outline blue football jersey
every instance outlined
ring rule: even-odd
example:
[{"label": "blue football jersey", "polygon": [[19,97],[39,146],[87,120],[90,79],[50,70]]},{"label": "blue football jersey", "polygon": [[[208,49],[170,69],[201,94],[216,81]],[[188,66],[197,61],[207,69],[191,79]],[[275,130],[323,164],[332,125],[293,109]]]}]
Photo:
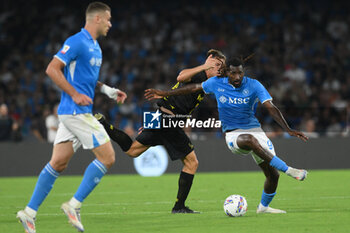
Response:
[{"label": "blue football jersey", "polygon": [[[97,41],[92,38],[88,31],[83,28],[80,32],[68,38],[65,42],[63,46],[58,52],[58,53],[54,56],[65,64],[64,71],[64,75],[69,83],[80,93],[89,96],[92,100],[94,97],[96,84],[97,84],[99,73],[102,62],[102,52]],[[62,91],[61,100],[58,110],[58,115],[90,113],[92,112],[92,104],[87,106],[82,106],[75,104],[72,98],[66,93]]]},{"label": "blue football jersey", "polygon": [[236,88],[229,83],[228,77],[218,78],[220,77],[213,77],[202,83],[202,88],[206,94],[213,93],[216,97],[220,121],[222,122],[222,128],[223,132],[234,129],[247,129],[259,127],[261,126],[255,115],[258,102],[264,103],[266,101],[273,99],[263,85],[257,80],[244,76],[240,87]]}]

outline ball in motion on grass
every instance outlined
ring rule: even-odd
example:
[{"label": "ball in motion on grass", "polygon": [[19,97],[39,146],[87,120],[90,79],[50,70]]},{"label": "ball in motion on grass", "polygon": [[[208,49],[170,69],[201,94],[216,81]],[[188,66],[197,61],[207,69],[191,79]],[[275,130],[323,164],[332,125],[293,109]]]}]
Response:
[{"label": "ball in motion on grass", "polygon": [[227,215],[231,217],[235,217],[242,216],[246,213],[248,205],[246,200],[243,196],[239,195],[229,195],[231,196],[227,197],[224,203],[223,207],[226,214]]}]

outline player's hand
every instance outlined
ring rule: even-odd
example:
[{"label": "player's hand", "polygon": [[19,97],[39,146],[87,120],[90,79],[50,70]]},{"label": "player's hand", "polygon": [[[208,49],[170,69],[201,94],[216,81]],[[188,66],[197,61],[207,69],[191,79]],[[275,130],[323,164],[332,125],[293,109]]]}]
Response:
[{"label": "player's hand", "polygon": [[119,91],[118,89],[117,94],[116,100],[118,104],[122,104],[124,103],[126,98],[127,98],[127,94],[124,92],[120,90]]},{"label": "player's hand", "polygon": [[147,100],[150,100],[162,98],[166,96],[166,92],[164,91],[159,90],[155,89],[148,89],[144,91],[146,92],[145,93],[144,95]]},{"label": "player's hand", "polygon": [[212,55],[210,55],[206,60],[204,65],[206,70],[210,69],[215,67],[215,65],[218,61],[215,57],[214,59]]},{"label": "player's hand", "polygon": [[82,106],[85,106],[93,104],[93,102],[91,98],[84,94],[78,93],[74,95],[73,94],[72,98],[75,103]]},{"label": "player's hand", "polygon": [[293,130],[292,130],[288,132],[290,136],[292,136],[297,137],[305,142],[309,139],[307,136],[306,136],[301,132]]}]

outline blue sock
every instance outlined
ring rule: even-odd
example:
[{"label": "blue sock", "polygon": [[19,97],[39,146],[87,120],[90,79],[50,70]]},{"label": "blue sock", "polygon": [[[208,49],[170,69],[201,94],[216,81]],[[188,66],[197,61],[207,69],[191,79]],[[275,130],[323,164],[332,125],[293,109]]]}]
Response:
[{"label": "blue sock", "polygon": [[51,190],[56,179],[59,175],[59,173],[53,169],[49,163],[48,163],[41,172],[39,176],[33,193],[29,203],[27,206],[36,211],[37,211],[39,207],[42,203],[48,194]]},{"label": "blue sock", "polygon": [[107,169],[101,162],[96,159],[94,161],[90,163],[90,164],[85,171],[83,179],[77,191],[74,196],[74,198],[81,202],[85,201],[84,200],[96,186],[100,181],[100,179],[104,176],[107,171]]},{"label": "blue sock", "polygon": [[274,156],[270,162],[270,165],[275,168],[279,170],[279,171],[286,172],[288,168],[288,167],[285,162],[276,156]]},{"label": "blue sock", "polygon": [[261,204],[266,207],[268,206],[276,194],[276,192],[269,194],[268,194],[263,191],[261,199]]}]

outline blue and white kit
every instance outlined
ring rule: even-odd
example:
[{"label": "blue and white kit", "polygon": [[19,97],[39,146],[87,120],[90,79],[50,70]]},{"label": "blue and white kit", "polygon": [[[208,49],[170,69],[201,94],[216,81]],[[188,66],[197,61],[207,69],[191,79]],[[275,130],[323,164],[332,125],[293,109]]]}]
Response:
[{"label": "blue and white kit", "polygon": [[237,88],[230,84],[228,77],[213,77],[202,83],[202,88],[206,94],[213,93],[216,97],[218,108],[219,118],[222,123],[222,128],[223,132],[226,132],[226,144],[233,153],[242,155],[251,154],[258,165],[259,164],[264,161],[251,151],[242,150],[237,145],[236,141],[238,136],[242,134],[251,134],[258,140],[262,147],[266,149],[275,155],[274,147],[272,143],[263,131],[259,122],[255,116],[257,105],[259,101],[262,103],[273,99],[263,85],[257,80],[244,76],[242,82],[241,86]]},{"label": "blue and white kit", "polygon": [[[80,32],[68,38],[62,47],[54,57],[58,59],[65,64],[64,71],[64,75],[69,83],[80,93],[86,95],[92,99],[94,98],[95,90],[99,75],[100,68],[102,63],[102,52],[97,40],[93,39],[87,30],[83,29]],[[60,122],[54,145],[66,141],[73,141],[73,147],[75,152],[82,143],[84,149],[91,149],[110,141],[109,137],[104,128],[92,115],[92,104],[87,106],[81,106],[75,103],[71,97],[67,93],[62,92],[61,97],[61,101],[58,108],[58,113]]]}]

